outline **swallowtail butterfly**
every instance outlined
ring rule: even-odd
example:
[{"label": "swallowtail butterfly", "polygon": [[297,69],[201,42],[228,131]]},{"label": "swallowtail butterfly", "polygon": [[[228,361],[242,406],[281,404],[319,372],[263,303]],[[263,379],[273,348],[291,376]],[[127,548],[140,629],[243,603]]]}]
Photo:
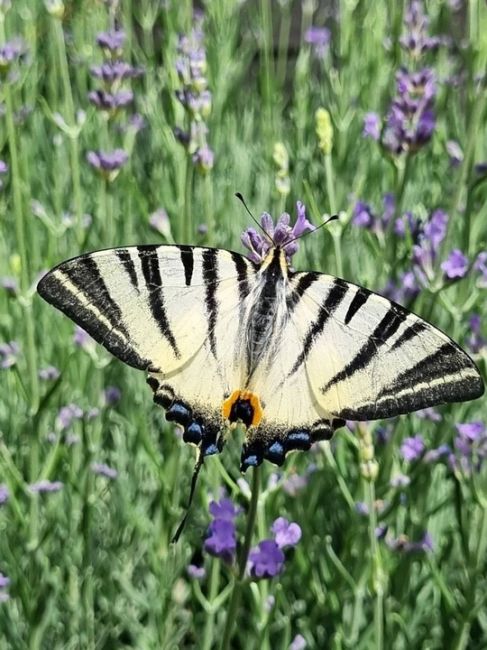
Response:
[{"label": "swallowtail butterfly", "polygon": [[316,272],[294,272],[289,267],[283,247],[273,246],[259,265],[232,251],[184,245],[145,245],[93,252],[62,263],[44,276],[37,287],[41,296],[76,322],[118,359],[148,374],[147,381],[154,393],[154,401],[166,410],[166,418],[184,427],[184,440],[200,448],[199,459],[221,451],[229,428],[239,421],[247,428],[241,460],[242,471],[266,459],[281,466],[288,451],[307,450],[313,442],[327,439],[348,420],[360,421],[387,418],[437,404],[476,399],[484,393],[483,382],[473,361],[447,335],[399,305],[364,288],[338,278]]}]

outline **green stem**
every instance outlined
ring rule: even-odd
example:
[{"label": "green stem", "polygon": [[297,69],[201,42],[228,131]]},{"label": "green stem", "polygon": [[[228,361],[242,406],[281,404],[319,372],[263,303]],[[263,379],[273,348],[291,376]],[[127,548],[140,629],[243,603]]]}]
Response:
[{"label": "green stem", "polygon": [[[331,154],[325,154],[324,159],[326,182],[326,187],[329,204],[329,209],[331,214],[337,214],[337,204],[334,183],[333,164]],[[341,252],[341,228],[336,226],[330,230],[333,240],[336,269],[336,273],[339,277],[343,277],[343,266]]]},{"label": "green stem", "polygon": [[375,506],[375,487],[373,481],[366,481],[367,502],[369,513],[369,533],[370,549],[372,564],[372,585],[375,598],[374,608],[375,648],[377,650],[383,650],[384,646],[384,631],[383,627],[384,615],[384,605],[383,601],[384,597],[382,564],[380,550],[376,535],[377,520]]},{"label": "green stem", "polygon": [[81,176],[79,154],[79,135],[77,128],[75,111],[66,50],[63,30],[61,21],[58,19],[54,19],[55,27],[55,35],[63,86],[65,109],[65,115],[67,123],[72,131],[69,136],[70,158],[70,164],[72,180],[74,209],[76,221],[76,228],[78,243],[81,243],[83,236],[83,207],[81,183]]},{"label": "green stem", "polygon": [[235,579],[226,618],[221,650],[227,650],[229,649],[242,589],[248,556],[250,550],[257,512],[258,501],[260,486],[260,467],[258,466],[253,469],[251,492],[244,542],[239,555],[238,562],[238,573]]},{"label": "green stem", "polygon": [[191,210],[192,201],[193,181],[193,175],[194,169],[192,160],[190,154],[187,154],[186,161],[185,181],[184,198],[184,219],[182,237],[183,242],[187,244],[191,244],[193,237],[192,208]]}]

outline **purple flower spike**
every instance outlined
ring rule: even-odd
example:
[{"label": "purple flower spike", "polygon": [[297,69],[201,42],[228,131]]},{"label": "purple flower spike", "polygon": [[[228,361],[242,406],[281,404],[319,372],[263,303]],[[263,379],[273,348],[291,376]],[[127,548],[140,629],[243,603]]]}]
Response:
[{"label": "purple flower spike", "polygon": [[204,548],[209,554],[220,558],[229,563],[233,561],[237,547],[235,526],[233,522],[225,519],[216,519],[210,524],[209,531],[210,534],[204,542]]},{"label": "purple flower spike", "polygon": [[144,68],[134,67],[128,63],[123,61],[114,61],[112,62],[107,62],[99,66],[93,66],[90,68],[90,72],[93,77],[100,79],[104,82],[109,85],[120,82],[127,79],[139,77],[144,74]]},{"label": "purple flower spike", "polygon": [[304,41],[312,46],[315,54],[321,58],[325,56],[328,50],[331,37],[331,33],[328,28],[324,27],[311,26],[306,32],[304,36]]},{"label": "purple flower spike", "polygon": [[29,485],[29,490],[33,493],[52,493],[60,491],[64,486],[63,482],[57,481],[52,482],[46,479],[33,484]]},{"label": "purple flower spike", "polygon": [[201,580],[205,578],[206,574],[206,571],[204,567],[200,567],[196,565],[192,564],[191,564],[187,567],[186,571],[189,577],[197,580]]},{"label": "purple flower spike", "polygon": [[477,441],[486,434],[486,425],[481,421],[473,421],[473,422],[461,424],[457,424],[456,428],[459,434],[466,439],[470,441]]},{"label": "purple flower spike", "polygon": [[487,341],[482,335],[481,329],[482,323],[481,316],[478,314],[472,314],[469,319],[471,334],[468,339],[467,343],[472,352],[477,353],[483,348],[487,345]]},{"label": "purple flower spike", "polygon": [[19,344],[15,341],[11,341],[8,343],[0,344],[0,369],[8,369],[12,367],[17,363],[18,357],[20,353],[20,348]]},{"label": "purple flower spike", "polygon": [[111,152],[97,151],[88,151],[86,158],[89,163],[109,180],[113,180],[120,169],[128,160],[128,155],[123,149],[117,149]]},{"label": "purple flower spike", "polygon": [[354,207],[353,212],[353,218],[352,220],[354,224],[360,227],[369,228],[373,226],[375,219],[371,207],[366,203],[362,201],[357,201]]},{"label": "purple flower spike", "polygon": [[118,471],[104,463],[93,462],[90,467],[94,474],[108,478],[112,480],[116,479],[118,476]]},{"label": "purple flower spike", "polygon": [[0,505],[6,504],[9,499],[10,495],[10,494],[9,490],[6,484],[0,484]]},{"label": "purple flower spike", "polygon": [[96,40],[97,44],[103,49],[108,51],[111,53],[116,53],[120,52],[123,46],[125,39],[125,33],[121,30],[114,30],[107,32],[102,32],[97,35]]},{"label": "purple flower spike", "polygon": [[121,391],[118,387],[114,386],[108,386],[103,392],[103,397],[105,405],[112,406],[118,402],[121,398]]},{"label": "purple flower spike", "polygon": [[274,523],[271,529],[275,536],[276,545],[280,548],[284,548],[287,546],[295,546],[299,541],[301,539],[302,533],[300,526],[296,523],[291,523],[286,519],[280,516]]},{"label": "purple flower spike", "polygon": [[313,230],[314,226],[308,220],[305,213],[305,207],[299,200],[297,203],[297,217],[296,222],[292,228],[290,225],[290,215],[284,212],[277,221],[275,227],[271,216],[267,213],[263,213],[260,219],[262,227],[268,238],[256,232],[254,228],[248,228],[242,233],[241,240],[244,246],[250,250],[249,258],[256,263],[262,262],[269,251],[274,245],[284,249],[288,263],[298,249],[298,242],[293,240],[300,237],[307,231]]},{"label": "purple flower spike", "polygon": [[283,552],[275,541],[268,539],[260,542],[257,547],[252,549],[249,554],[249,571],[251,576],[257,578],[269,578],[274,577],[282,571],[284,564],[285,557]]},{"label": "purple flower spike", "polygon": [[214,519],[218,519],[228,521],[233,521],[237,515],[240,511],[240,508],[236,507],[230,499],[226,498],[222,498],[219,502],[212,501],[209,506],[209,510]]},{"label": "purple flower spike", "polygon": [[6,163],[2,160],[0,160],[0,175],[4,175],[7,173],[9,169],[7,163]]},{"label": "purple flower spike", "polygon": [[381,122],[380,118],[378,114],[374,112],[369,112],[364,116],[363,125],[363,129],[362,133],[363,137],[367,137],[372,139],[378,141],[380,137],[381,126]]},{"label": "purple flower spike", "polygon": [[129,105],[133,100],[133,93],[129,90],[121,90],[115,93],[111,93],[100,89],[88,93],[88,99],[93,105],[102,110],[114,112]]},{"label": "purple flower spike", "polygon": [[54,381],[60,377],[60,371],[56,367],[52,366],[47,366],[47,367],[40,369],[38,373],[39,378],[44,381]]},{"label": "purple flower spike", "polygon": [[418,435],[412,437],[408,437],[404,439],[401,445],[400,449],[402,457],[408,462],[412,462],[416,460],[421,457],[425,449],[425,445],[422,436]]},{"label": "purple flower spike", "polygon": [[0,589],[3,589],[9,586],[10,584],[10,579],[6,576],[4,574],[0,573]]},{"label": "purple flower spike", "polygon": [[451,279],[462,278],[466,275],[469,267],[469,259],[458,249],[454,249],[450,254],[446,261],[441,264],[441,267],[447,278]]},{"label": "purple flower spike", "polygon": [[62,407],[59,412],[57,418],[57,423],[60,429],[63,430],[69,428],[74,420],[80,420],[83,416],[83,410],[77,405],[73,403]]}]

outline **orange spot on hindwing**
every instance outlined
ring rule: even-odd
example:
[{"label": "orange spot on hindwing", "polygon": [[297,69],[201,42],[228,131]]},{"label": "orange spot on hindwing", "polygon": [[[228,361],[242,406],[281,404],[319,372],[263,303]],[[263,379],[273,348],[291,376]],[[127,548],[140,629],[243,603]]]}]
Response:
[{"label": "orange spot on hindwing", "polygon": [[225,419],[232,423],[240,421],[247,427],[258,425],[262,419],[263,411],[258,395],[246,390],[234,390],[231,394],[222,404],[222,414]]}]

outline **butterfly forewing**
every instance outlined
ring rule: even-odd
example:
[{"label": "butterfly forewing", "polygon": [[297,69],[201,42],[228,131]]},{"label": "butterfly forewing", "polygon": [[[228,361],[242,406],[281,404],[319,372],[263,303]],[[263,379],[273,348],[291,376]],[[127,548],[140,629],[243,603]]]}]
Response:
[{"label": "butterfly forewing", "polygon": [[478,398],[483,392],[483,382],[473,361],[447,335],[402,307],[361,287],[330,276],[319,275],[301,296],[302,332],[302,348],[296,359],[295,373],[304,363],[312,391],[321,407],[336,417],[353,420],[365,420],[391,417],[437,404]]}]

